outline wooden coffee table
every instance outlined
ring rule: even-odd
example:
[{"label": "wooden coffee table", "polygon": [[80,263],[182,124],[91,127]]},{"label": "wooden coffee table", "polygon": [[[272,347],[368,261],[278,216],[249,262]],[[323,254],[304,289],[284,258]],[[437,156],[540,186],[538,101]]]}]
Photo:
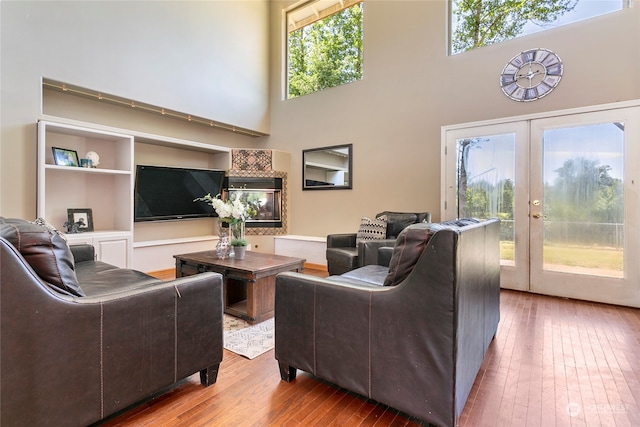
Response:
[{"label": "wooden coffee table", "polygon": [[275,284],[275,278],[278,273],[289,271],[302,271],[305,259],[247,251],[243,260],[233,258],[221,259],[217,258],[216,251],[207,251],[175,255],[176,263],[176,277],[183,277],[209,271],[220,273],[223,277],[224,312],[244,319],[251,323],[258,323],[274,316]]}]

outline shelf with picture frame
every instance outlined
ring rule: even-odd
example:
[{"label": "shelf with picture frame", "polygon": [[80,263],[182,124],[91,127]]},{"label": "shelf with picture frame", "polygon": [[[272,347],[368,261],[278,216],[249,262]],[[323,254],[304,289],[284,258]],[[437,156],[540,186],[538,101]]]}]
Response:
[{"label": "shelf with picture frame", "polygon": [[[87,243],[94,245],[99,259],[124,267],[130,266],[133,236],[133,150],[134,138],[129,135],[70,124],[39,120],[38,125],[38,171],[37,216],[44,218],[55,227],[67,233],[69,244]],[[68,216],[70,211],[91,213],[92,227],[71,227]],[[80,167],[80,161],[90,150],[99,154],[99,163],[91,167]]]}]

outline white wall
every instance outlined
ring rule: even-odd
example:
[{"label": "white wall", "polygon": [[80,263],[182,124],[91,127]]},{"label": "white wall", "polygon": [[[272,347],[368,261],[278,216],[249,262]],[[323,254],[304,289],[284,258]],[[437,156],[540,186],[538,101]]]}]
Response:
[{"label": "white wall", "polygon": [[[357,82],[290,100],[283,100],[283,8],[292,1],[274,1],[271,5],[271,134],[267,142],[270,147],[291,151],[292,159],[290,182],[290,234],[321,236],[334,232],[354,232],[362,215],[372,216],[383,210],[416,211],[432,211],[434,221],[440,217],[440,128],[446,125],[635,99],[640,97],[640,6],[615,13],[453,56],[446,56],[447,24],[447,4],[446,0],[400,1],[364,0],[364,78]],[[498,82],[503,67],[513,56],[524,50],[538,47],[554,50],[564,60],[565,68],[564,77],[556,90],[545,98],[531,103],[517,103],[503,95]],[[302,191],[301,165],[302,149],[353,143],[353,190],[317,191]]]},{"label": "white wall", "polygon": [[[0,1],[1,70],[0,211],[2,215],[30,218],[35,215],[36,147],[36,122],[41,111],[41,77],[52,79],[262,132],[269,132],[268,79],[268,2],[264,0],[230,1]],[[98,113],[88,120],[100,123],[104,120]],[[212,131],[214,138],[221,134]],[[176,123],[175,128],[185,127]]]}]

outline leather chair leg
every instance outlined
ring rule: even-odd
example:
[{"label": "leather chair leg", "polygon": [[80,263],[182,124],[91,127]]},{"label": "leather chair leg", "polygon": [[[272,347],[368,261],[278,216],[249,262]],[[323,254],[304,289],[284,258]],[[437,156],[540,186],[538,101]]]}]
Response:
[{"label": "leather chair leg", "polygon": [[209,367],[200,371],[200,380],[202,385],[206,387],[216,382],[220,364],[216,364]]},{"label": "leather chair leg", "polygon": [[287,364],[280,362],[279,361],[279,366],[281,377],[281,379],[287,382],[289,382],[295,379],[296,378],[297,370],[296,368],[292,367]]}]

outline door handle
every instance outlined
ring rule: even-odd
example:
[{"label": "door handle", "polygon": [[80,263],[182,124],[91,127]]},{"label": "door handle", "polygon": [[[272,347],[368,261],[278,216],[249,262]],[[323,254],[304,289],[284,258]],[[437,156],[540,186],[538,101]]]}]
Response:
[{"label": "door handle", "polygon": [[541,218],[546,219],[546,216],[543,216],[543,215],[539,213],[536,213],[531,216],[536,219],[537,219]]}]

